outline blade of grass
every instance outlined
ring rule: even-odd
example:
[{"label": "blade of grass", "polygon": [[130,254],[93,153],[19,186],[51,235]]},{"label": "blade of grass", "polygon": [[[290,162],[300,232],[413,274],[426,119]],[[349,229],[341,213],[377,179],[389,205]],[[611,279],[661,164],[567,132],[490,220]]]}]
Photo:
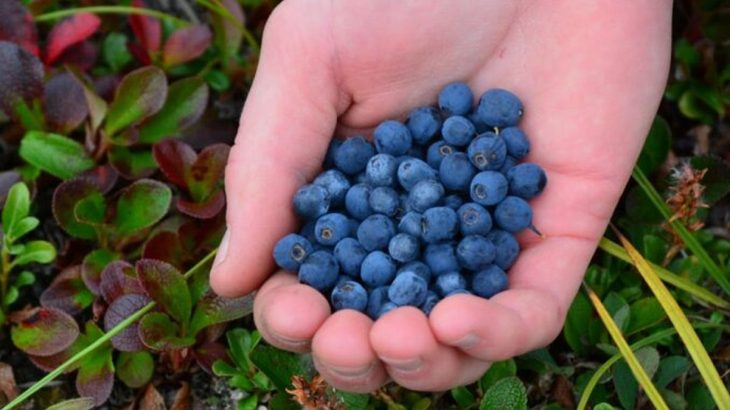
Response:
[{"label": "blade of grass", "polygon": [[[620,352],[611,357],[598,368],[596,370],[589,380],[581,395],[580,401],[577,406],[577,410],[584,410],[587,406],[593,391],[600,381],[605,373],[617,362],[623,357]],[[674,327],[657,332],[638,341],[630,345],[631,350],[635,351],[644,347],[652,345],[667,337],[675,335],[677,331]],[[712,323],[693,323],[693,327],[699,330],[706,329],[723,328],[730,331],[730,327],[725,325]]]},{"label": "blade of grass", "polygon": [[629,367],[651,402],[654,408],[670,410],[669,408],[646,372],[624,338],[620,330],[603,304],[595,292],[584,283],[584,287],[599,316]]},{"label": "blade of grass", "polygon": [[[67,360],[40,380],[35,383],[9,403],[2,408],[2,410],[10,410],[16,407],[46,385],[64,372],[68,368],[107,342],[113,337],[124,329],[140,319],[145,314],[155,307],[155,302],[150,302],[139,310],[118,324],[88,346]],[[214,249],[194,266],[187,271],[184,275],[186,279],[211,262],[215,256],[217,249]]]},{"label": "blade of grass", "polygon": [[38,15],[33,18],[37,22],[53,21],[61,18],[85,12],[99,14],[121,14],[125,15],[134,14],[143,15],[168,20],[175,23],[180,26],[185,26],[190,25],[190,22],[160,11],[146,8],[126,6],[91,6],[89,7],[81,7],[64,9]]},{"label": "blade of grass", "polygon": [[[660,279],[680,289],[689,293],[698,299],[724,309],[730,309],[730,303],[717,295],[687,279],[680,276],[656,264],[650,263],[651,267],[653,268]],[[618,244],[604,237],[599,241],[599,247],[606,252],[617,258],[629,263],[633,263],[627,252]]]},{"label": "blade of grass", "polygon": [[686,347],[688,352],[720,410],[730,409],[730,394],[724,384],[708,353],[680,307],[649,264],[636,249],[620,232],[616,231],[618,237],[632,260],[634,265],[654,294],[656,298],[662,306]]},{"label": "blade of grass", "polygon": [[639,185],[650,200],[669,223],[685,244],[698,259],[705,269],[724,291],[725,293],[730,294],[730,280],[722,271],[693,234],[678,220],[671,220],[672,215],[670,210],[663,200],[661,196],[655,189],[644,173],[638,167],[634,167],[632,177]]},{"label": "blade of grass", "polygon": [[253,50],[255,54],[259,54],[260,47],[254,35],[229,12],[219,1],[213,0],[196,0],[197,3],[214,13],[218,14],[231,23],[235,28],[241,32],[249,46]]}]

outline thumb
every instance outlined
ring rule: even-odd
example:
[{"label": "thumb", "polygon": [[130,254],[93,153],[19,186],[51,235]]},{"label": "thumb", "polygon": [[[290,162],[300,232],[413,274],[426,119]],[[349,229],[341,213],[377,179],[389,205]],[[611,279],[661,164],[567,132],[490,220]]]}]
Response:
[{"label": "thumb", "polygon": [[[319,20],[324,13],[302,13],[288,6],[295,3],[285,3],[274,11],[265,28],[260,62],[242,114],[239,130],[227,164],[225,178],[227,201],[227,230],[214,263],[210,279],[213,290],[223,296],[239,296],[250,292],[258,287],[274,269],[272,250],[278,240],[296,227],[296,220],[291,203],[295,191],[318,172],[337,121],[337,87],[331,68],[329,36],[325,34],[325,23]],[[305,15],[310,16],[308,21],[302,21]]]}]

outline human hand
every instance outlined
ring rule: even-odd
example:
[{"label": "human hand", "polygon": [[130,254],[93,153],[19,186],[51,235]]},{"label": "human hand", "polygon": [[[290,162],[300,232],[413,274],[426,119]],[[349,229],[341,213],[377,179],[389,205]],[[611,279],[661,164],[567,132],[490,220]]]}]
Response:
[{"label": "human hand", "polygon": [[[287,0],[274,11],[267,25],[257,74],[242,115],[240,128],[226,171],[228,233],[210,277],[213,289],[221,295],[236,296],[258,289],[253,312],[257,327],[271,344],[294,352],[312,351],[317,368],[333,386],[352,391],[372,391],[390,379],[414,390],[442,390],[476,380],[492,363],[547,345],[559,334],[566,312],[625,185],[659,103],[669,64],[671,1],[614,2],[605,0],[537,2],[531,1],[480,2],[456,1],[415,2],[378,0],[305,1]],[[383,119],[402,118],[414,107],[433,104],[441,87],[456,80],[467,82],[477,96],[492,86],[509,89],[522,99],[526,110],[520,125],[530,138],[532,149],[528,160],[545,168],[549,182],[543,194],[533,202],[534,223],[547,236],[543,240],[528,232],[518,237],[523,250],[509,274],[509,289],[488,300],[461,294],[439,302],[429,318],[415,308],[399,308],[374,323],[365,315],[348,309],[331,314],[327,300],[314,289],[298,283],[295,274],[274,271],[272,248],[283,235],[296,230],[296,219],[290,204],[295,191],[318,173],[332,134],[367,133]]]}]

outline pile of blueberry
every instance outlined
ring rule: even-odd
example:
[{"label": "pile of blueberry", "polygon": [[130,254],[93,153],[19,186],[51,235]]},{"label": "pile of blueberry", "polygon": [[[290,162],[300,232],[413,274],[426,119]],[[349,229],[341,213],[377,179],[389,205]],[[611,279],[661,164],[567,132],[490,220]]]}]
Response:
[{"label": "pile of blueberry", "polygon": [[360,135],[333,141],[328,151],[322,174],[296,192],[293,201],[294,210],[305,223],[300,232],[287,235],[278,242],[272,254],[282,269],[298,273],[299,280],[323,293],[331,302],[334,309],[354,309],[366,313],[374,319],[399,306],[417,306],[428,315],[438,301],[453,294],[468,293],[488,298],[508,287],[506,271],[512,266],[520,250],[514,234],[526,228],[533,229],[531,208],[526,201],[540,194],[547,182],[545,172],[535,163],[519,163],[531,150],[526,134],[516,126],[523,113],[523,105],[515,95],[504,89],[491,89],[484,93],[472,110],[473,93],[465,83],[451,83],[438,96],[438,108],[423,107],[412,110],[405,123],[388,119],[374,129],[374,145]]}]

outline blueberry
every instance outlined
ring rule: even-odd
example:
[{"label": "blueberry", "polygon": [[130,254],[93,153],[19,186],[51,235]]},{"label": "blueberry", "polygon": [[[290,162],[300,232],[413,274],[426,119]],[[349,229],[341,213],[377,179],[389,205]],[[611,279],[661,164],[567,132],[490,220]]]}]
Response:
[{"label": "blueberry", "polygon": [[501,168],[505,161],[507,153],[506,144],[502,138],[490,132],[485,132],[471,142],[467,149],[467,154],[469,159],[476,168],[480,170],[497,170]]},{"label": "blueberry", "polygon": [[366,169],[367,178],[370,184],[374,186],[386,186],[390,187],[394,186],[397,178],[397,162],[396,158],[388,154],[377,154],[369,159]]},{"label": "blueberry", "polygon": [[476,271],[484,269],[492,263],[496,256],[496,249],[493,243],[481,235],[470,235],[464,237],[457,246],[456,251],[456,255],[460,265],[465,269]]},{"label": "blueberry", "polygon": [[478,134],[494,130],[494,128],[483,122],[476,112],[476,110],[471,111],[467,117],[472,123],[475,127],[476,131]]},{"label": "blueberry", "polygon": [[362,220],[373,214],[373,211],[369,204],[369,199],[371,192],[371,187],[367,184],[360,183],[352,186],[345,195],[345,208],[350,215],[360,220]]},{"label": "blueberry", "polygon": [[408,201],[410,206],[415,210],[419,212],[423,212],[427,209],[439,204],[443,197],[445,192],[443,185],[435,180],[424,180],[417,183],[410,191]]},{"label": "blueberry", "polygon": [[313,220],[328,212],[331,198],[327,189],[319,185],[307,184],[300,188],[296,193],[293,200],[294,211],[301,217],[306,220]]},{"label": "blueberry", "polygon": [[[426,151],[428,147],[424,145],[420,145],[414,143],[404,156],[401,156],[397,158],[406,157],[410,157],[423,160],[425,159]],[[400,165],[400,160],[399,163]]]},{"label": "blueberry", "polygon": [[331,169],[321,174],[315,179],[313,183],[324,187],[328,192],[330,196],[330,203],[331,207],[342,207],[344,204],[346,194],[350,187],[350,182],[344,174],[337,170]]},{"label": "blueberry", "polygon": [[350,177],[351,185],[359,184],[364,183],[369,183],[366,172],[365,170],[360,172],[355,175]]},{"label": "blueberry", "polygon": [[305,238],[313,245],[316,243],[315,228],[316,220],[312,220],[314,221],[309,221],[304,224],[300,229],[299,234]]},{"label": "blueberry", "polygon": [[511,168],[506,174],[509,185],[509,194],[525,199],[530,199],[535,197],[542,192],[547,182],[547,178],[542,168],[533,163],[522,163]]},{"label": "blueberry", "polygon": [[498,204],[494,211],[494,219],[496,224],[502,229],[508,232],[515,233],[531,226],[532,224],[532,212],[531,208],[527,202],[521,198],[514,196],[508,196]]},{"label": "blueberry", "polygon": [[445,298],[449,297],[449,296],[461,294],[472,295],[473,293],[465,289],[457,289],[452,291],[443,297]]},{"label": "blueberry", "polygon": [[461,116],[453,116],[446,119],[443,124],[441,131],[443,139],[449,144],[458,147],[466,146],[470,143],[476,134],[476,128],[468,118]]},{"label": "blueberry", "polygon": [[486,235],[492,228],[492,218],[488,211],[482,206],[474,202],[470,202],[463,205],[457,210],[457,214],[459,221],[460,231],[463,236],[474,235]]},{"label": "blueberry", "polygon": [[441,296],[445,296],[450,294],[455,291],[460,290],[465,290],[467,286],[467,282],[465,278],[457,271],[453,271],[441,275],[437,277],[434,284],[434,288]]},{"label": "blueberry", "polygon": [[278,266],[285,270],[292,272],[297,272],[302,262],[313,252],[313,248],[311,242],[302,236],[293,233],[285,236],[276,243],[273,253],[274,259]]},{"label": "blueberry", "polygon": [[425,315],[429,316],[435,305],[440,301],[440,297],[436,293],[432,291],[428,291],[424,301],[419,307],[423,311]]},{"label": "blueberry", "polygon": [[429,283],[431,279],[431,270],[428,265],[423,262],[419,261],[414,261],[403,264],[397,271],[396,276],[406,271],[410,271],[415,273],[419,276],[423,278],[426,283]]},{"label": "blueberry", "polygon": [[341,240],[344,238],[352,235],[350,221],[345,215],[338,213],[330,213],[322,216],[318,219],[315,228],[315,236],[318,243],[327,246],[334,246]]},{"label": "blueberry", "polygon": [[367,314],[374,320],[378,318],[378,314],[381,308],[384,304],[388,302],[387,291],[388,293],[388,286],[382,286],[371,290],[368,296]]},{"label": "blueberry", "polygon": [[390,240],[396,233],[395,225],[391,219],[381,214],[374,214],[362,221],[357,231],[357,237],[362,246],[368,251],[379,250],[386,249]]},{"label": "blueberry", "polygon": [[443,201],[444,206],[448,207],[455,210],[459,209],[460,206],[464,203],[463,199],[460,195],[454,194],[445,197]]},{"label": "blueberry", "polygon": [[335,153],[343,141],[335,138],[330,141],[323,165],[323,169],[328,169],[333,168],[335,163],[334,158]]},{"label": "blueberry", "polygon": [[467,191],[476,170],[469,160],[466,154],[459,152],[455,152],[442,159],[439,170],[439,177],[441,182],[445,188],[456,191]]},{"label": "blueberry", "polygon": [[427,283],[418,275],[410,271],[406,271],[396,277],[393,281],[388,290],[388,296],[390,300],[397,305],[402,306],[408,305],[413,306],[419,306],[424,302],[428,291]]},{"label": "blueberry", "polygon": [[335,285],[337,281],[339,268],[336,259],[330,252],[324,251],[315,251],[306,258],[300,267],[298,277],[301,282],[323,292]]},{"label": "blueberry", "polygon": [[336,150],[334,154],[334,161],[337,168],[344,173],[348,175],[355,175],[364,170],[365,170],[368,160],[375,154],[375,150],[371,144],[361,136],[354,136],[345,140]]},{"label": "blueberry", "polygon": [[456,151],[456,148],[447,144],[444,140],[439,140],[430,145],[427,151],[426,160],[429,166],[435,169],[439,169],[441,162],[443,158],[452,153]]},{"label": "blueberry", "polygon": [[412,111],[408,116],[406,124],[413,138],[414,143],[421,144],[425,144],[431,140],[439,131],[441,127],[441,119],[437,110],[431,107],[421,107]]},{"label": "blueberry", "polygon": [[404,233],[405,233],[417,238],[420,238],[421,233],[422,219],[422,214],[414,211],[406,213],[401,219],[398,225],[398,231]]},{"label": "blueberry", "polygon": [[432,274],[437,275],[451,271],[455,271],[459,270],[459,264],[455,252],[453,243],[429,244],[423,252],[423,259],[430,269]]},{"label": "blueberry", "polygon": [[502,89],[491,89],[484,93],[478,102],[477,113],[484,122],[492,126],[502,128],[516,125],[523,114],[523,106],[519,98],[509,91]]},{"label": "blueberry", "polygon": [[524,158],[530,152],[530,144],[525,133],[520,129],[516,127],[508,127],[501,130],[499,135],[503,138],[506,144],[508,154],[518,160]]},{"label": "blueberry", "polygon": [[438,97],[438,105],[442,111],[449,115],[466,115],[471,109],[474,98],[472,91],[464,82],[453,82],[443,88]]},{"label": "blueberry", "polygon": [[397,308],[399,306],[392,302],[388,301],[388,302],[383,303],[377,315],[377,319],[381,317],[387,313]]},{"label": "blueberry", "polygon": [[373,135],[377,152],[389,154],[395,156],[404,155],[410,148],[412,144],[412,137],[410,132],[406,126],[398,121],[392,120],[388,120],[379,124],[374,130]]},{"label": "blueberry", "polygon": [[388,250],[392,258],[399,262],[409,262],[414,260],[418,257],[419,251],[419,242],[417,238],[408,234],[403,233],[399,233],[392,238],[389,243]]},{"label": "blueberry", "polygon": [[359,277],[361,265],[368,253],[356,239],[352,238],[343,238],[334,248],[334,255],[340,267],[340,269],[344,274],[355,277]]},{"label": "blueberry", "polygon": [[372,288],[389,284],[395,275],[396,271],[396,264],[390,256],[381,251],[373,251],[365,257],[362,263],[360,273],[361,280],[367,285]]},{"label": "blueberry", "polygon": [[389,187],[376,187],[371,192],[369,198],[369,204],[374,213],[380,213],[389,216],[394,216],[399,208],[400,206],[400,198],[397,192],[393,189]]},{"label": "blueberry", "polygon": [[494,205],[500,202],[506,197],[508,190],[508,184],[507,180],[501,173],[493,171],[483,171],[474,176],[470,185],[470,196],[473,201],[479,204],[487,206]]},{"label": "blueberry", "polygon": [[434,207],[426,210],[422,216],[422,229],[421,236],[424,241],[430,243],[442,242],[454,238],[458,230],[458,218],[456,213],[453,209],[446,207]]},{"label": "blueberry", "polygon": [[496,256],[494,262],[498,267],[506,271],[510,268],[518,256],[520,249],[519,244],[513,235],[503,230],[494,229],[485,237],[495,245],[496,251]]},{"label": "blueberry", "polygon": [[498,171],[503,174],[507,174],[508,171],[519,163],[517,159],[510,155],[507,155],[504,162],[502,166]]},{"label": "blueberry", "polygon": [[425,162],[416,158],[408,158],[400,163],[397,170],[397,177],[400,184],[406,191],[410,191],[418,182],[429,179],[435,179],[438,173]]},{"label": "blueberry", "polygon": [[508,278],[504,271],[495,265],[491,265],[491,266],[473,275],[471,283],[471,290],[477,295],[482,297],[489,298],[506,289],[508,285]]},{"label": "blueberry", "polygon": [[335,310],[351,309],[363,312],[365,311],[368,305],[368,295],[366,290],[358,283],[352,280],[348,280],[338,284],[333,290],[331,296],[331,301]]}]

